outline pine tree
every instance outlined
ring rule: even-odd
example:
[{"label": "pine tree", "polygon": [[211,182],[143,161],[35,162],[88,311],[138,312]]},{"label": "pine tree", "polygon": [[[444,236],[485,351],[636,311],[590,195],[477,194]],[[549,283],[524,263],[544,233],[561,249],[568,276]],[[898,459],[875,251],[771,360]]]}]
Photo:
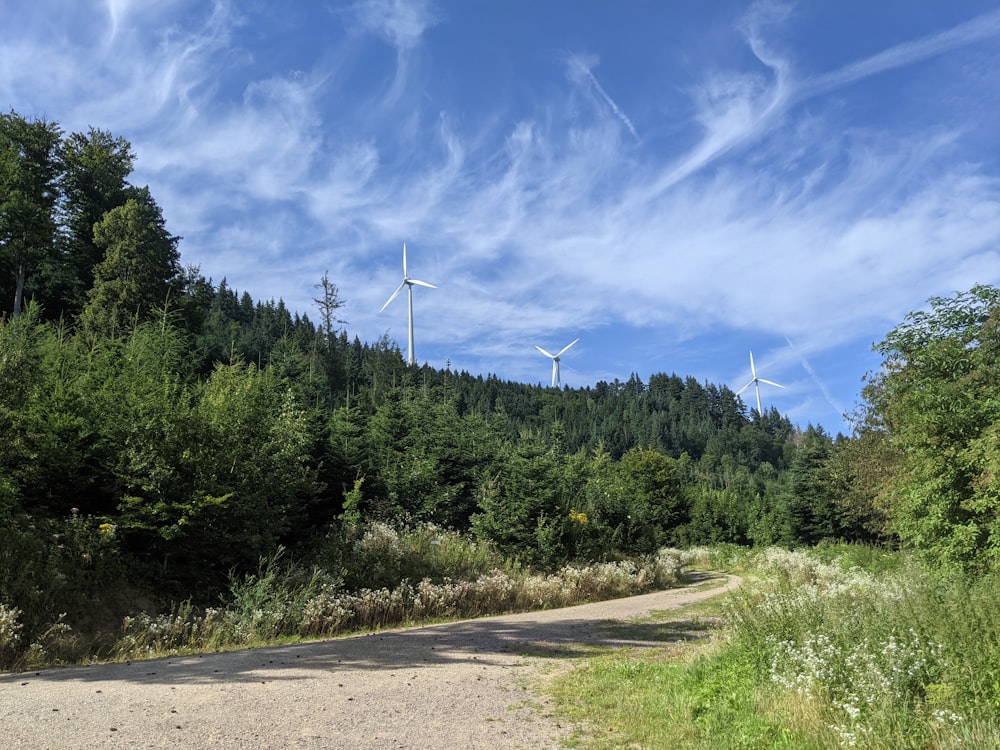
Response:
[{"label": "pine tree", "polygon": [[129,329],[138,321],[149,319],[154,311],[168,305],[170,295],[181,293],[178,239],[168,233],[160,210],[147,189],[139,189],[121,206],[108,212],[94,228],[95,244],[104,250],[104,260],[94,269],[95,282],[88,295],[88,301],[81,315],[81,321],[87,330],[109,336]]}]

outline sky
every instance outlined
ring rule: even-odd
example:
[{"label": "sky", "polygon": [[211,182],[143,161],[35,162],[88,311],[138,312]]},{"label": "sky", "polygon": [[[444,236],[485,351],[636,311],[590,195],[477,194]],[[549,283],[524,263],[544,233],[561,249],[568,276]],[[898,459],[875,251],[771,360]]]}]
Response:
[{"label": "sky", "polygon": [[[259,301],[275,299],[318,322],[316,285],[325,272],[340,291],[347,334],[372,343],[386,334],[407,353],[406,294],[379,310],[401,281],[404,242],[409,276],[437,286],[413,288],[417,362],[527,383],[550,383],[551,363],[534,346],[553,352],[580,338],[561,359],[561,383],[575,388],[669,372],[737,390],[751,380],[750,352],[760,375],[785,387],[761,386],[761,399],[799,425],[848,434],[866,374],[880,366],[872,346],[929,299],[1000,281],[1000,9],[994,0],[819,0],[801,3],[557,0],[328,0],[0,0],[0,108],[58,123],[66,133],[98,128],[129,139],[137,156],[133,184],[148,185],[180,243],[182,263]],[[742,394],[748,409],[757,407],[752,388]]]}]

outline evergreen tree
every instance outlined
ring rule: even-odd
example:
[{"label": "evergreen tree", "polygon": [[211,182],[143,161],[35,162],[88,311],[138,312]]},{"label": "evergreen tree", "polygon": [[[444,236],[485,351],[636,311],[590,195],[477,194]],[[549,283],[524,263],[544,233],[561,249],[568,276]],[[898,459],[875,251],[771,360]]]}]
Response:
[{"label": "evergreen tree", "polygon": [[63,199],[62,206],[63,235],[59,273],[51,282],[62,311],[75,317],[83,308],[88,292],[94,284],[96,267],[104,260],[106,248],[95,241],[94,229],[109,211],[122,206],[134,191],[126,182],[133,169],[135,156],[130,143],[122,137],[115,137],[106,131],[92,128],[86,133],[72,133],[62,142],[61,155],[64,172],[62,178]]},{"label": "evergreen tree", "polygon": [[40,120],[30,121],[12,112],[0,115],[0,269],[5,275],[4,297],[10,301],[12,313],[16,317],[21,311],[26,290],[45,264],[50,264],[54,261],[56,229],[55,207],[58,199],[58,183],[61,173],[59,157],[60,129],[56,124]]},{"label": "evergreen tree", "polygon": [[563,470],[561,455],[537,433],[525,433],[515,444],[511,445],[498,463],[496,474],[485,477],[479,491],[479,512],[472,517],[472,529],[478,537],[489,540],[504,552],[544,566],[556,566],[572,556],[573,548],[567,544],[574,521],[570,515],[575,503],[582,498],[582,488],[566,483],[567,475]]},{"label": "evergreen tree", "polygon": [[830,472],[829,463],[832,452],[832,442],[822,429],[809,425],[800,438],[790,469],[790,486],[787,501],[791,537],[796,543],[812,545],[824,540],[831,540],[840,537],[840,525]]},{"label": "evergreen tree", "polygon": [[893,541],[889,526],[890,509],[887,493],[900,458],[898,451],[891,443],[886,432],[880,429],[872,429],[862,425],[852,439],[841,437],[836,441],[827,467],[834,489],[838,512],[844,532],[850,539],[870,543],[884,543]]},{"label": "evergreen tree", "polygon": [[94,241],[104,252],[104,258],[94,271],[95,281],[81,316],[83,326],[92,332],[108,335],[127,330],[137,321],[150,319],[154,311],[168,305],[171,293],[176,295],[182,292],[177,238],[168,233],[160,210],[147,189],[137,190],[123,205],[108,212],[94,228]]}]

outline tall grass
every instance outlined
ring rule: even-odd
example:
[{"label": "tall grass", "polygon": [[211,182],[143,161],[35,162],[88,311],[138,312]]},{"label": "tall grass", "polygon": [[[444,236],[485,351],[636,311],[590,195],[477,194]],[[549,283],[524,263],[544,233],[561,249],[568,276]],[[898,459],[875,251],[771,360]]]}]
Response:
[{"label": "tall grass", "polygon": [[[1000,580],[996,576],[976,579],[926,570],[899,554],[874,549],[830,546],[808,551],[762,550],[747,554],[724,549],[692,552],[700,559],[740,567],[748,582],[720,607],[723,624],[712,644],[700,646],[697,657],[685,662],[651,655],[629,688],[639,695],[651,692],[656,713],[621,720],[615,746],[690,748],[862,748],[877,750],[1000,747],[1000,621],[995,614],[1000,595]],[[614,658],[595,661],[554,688],[572,715],[588,692],[600,696],[604,704],[623,700],[613,680],[602,678],[614,668]],[[590,713],[590,721],[615,725],[613,714]],[[583,747],[602,747],[582,740]]]},{"label": "tall grass", "polygon": [[346,524],[338,528],[319,546],[314,555],[319,565],[327,570],[338,571],[347,589],[368,588],[372,589],[391,588],[403,580],[473,579],[498,568],[508,569],[517,567],[516,563],[506,559],[490,544],[479,542],[465,535],[429,524],[423,524],[411,529],[399,530],[379,521],[368,524]]},{"label": "tall grass", "polygon": [[133,659],[338,635],[413,623],[546,608],[637,594],[678,584],[685,560],[679,551],[667,550],[641,559],[565,567],[551,574],[533,572],[504,559],[491,548],[461,535],[428,525],[403,532],[381,524],[343,529],[314,554],[310,564],[292,561],[282,549],[262,560],[255,571],[231,575],[227,591],[217,607],[197,607],[189,601],[177,603],[161,614],[138,613],[124,618],[119,634],[92,641],[90,651],[65,623],[49,637],[47,649],[41,642],[18,650],[20,634],[18,611],[0,608],[0,656],[9,667],[25,668],[93,659]]},{"label": "tall grass", "polygon": [[115,648],[116,658],[139,658],[189,651],[213,650],[371,630],[405,624],[562,606],[587,601],[631,595],[679,581],[680,557],[666,552],[641,561],[565,567],[556,573],[545,575],[496,568],[471,580],[453,580],[447,577],[436,583],[427,577],[417,582],[404,579],[391,588],[347,590],[319,570],[282,569],[278,555],[262,561],[259,573],[233,580],[226,606],[198,611],[185,602],[166,615],[126,618],[122,636]]},{"label": "tall grass", "polygon": [[1000,584],[995,577],[980,579],[931,572],[904,561],[891,573],[881,566],[876,573],[822,559],[822,555],[770,551],[759,558],[766,583],[745,590],[733,599],[730,615],[734,628],[734,647],[753,657],[774,688],[816,705],[838,746],[876,748],[924,748],[957,741],[969,725],[993,724],[1000,731],[997,710],[1000,706],[1000,623],[994,615]]}]

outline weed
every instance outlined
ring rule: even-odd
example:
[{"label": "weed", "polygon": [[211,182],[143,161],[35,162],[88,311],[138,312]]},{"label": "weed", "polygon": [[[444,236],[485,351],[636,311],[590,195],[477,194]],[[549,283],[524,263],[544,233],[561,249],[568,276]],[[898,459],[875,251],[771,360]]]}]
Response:
[{"label": "weed", "polygon": [[[657,656],[647,650],[615,665],[604,655],[559,680],[554,687],[566,714],[584,722],[607,725],[606,742],[581,738],[583,747],[629,746],[682,748],[864,748],[868,750],[998,747],[1000,734],[1000,624],[994,616],[1000,579],[936,574],[921,568],[901,554],[841,545],[802,551],[771,549],[734,555],[728,550],[698,550],[687,553],[718,568],[738,565],[754,582],[727,598],[722,609],[724,626],[710,649],[702,649],[697,659]],[[626,715],[614,707],[633,699],[634,715]]]}]

